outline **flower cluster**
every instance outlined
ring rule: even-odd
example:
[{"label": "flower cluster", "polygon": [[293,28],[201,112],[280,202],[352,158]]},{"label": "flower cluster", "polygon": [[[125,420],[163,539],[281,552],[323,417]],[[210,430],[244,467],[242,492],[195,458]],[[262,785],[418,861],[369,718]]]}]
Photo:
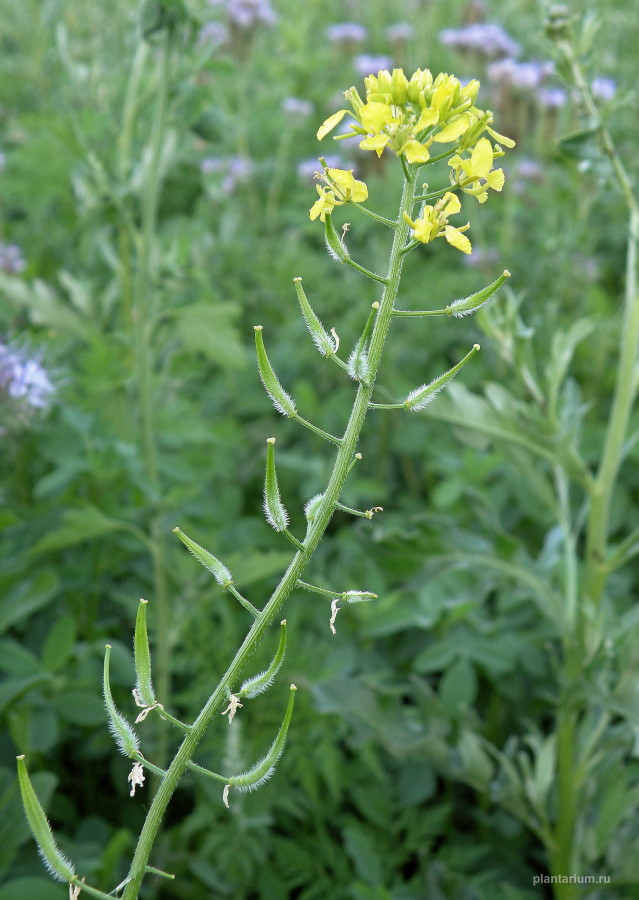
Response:
[{"label": "flower cluster", "polygon": [[456,77],[442,73],[434,79],[429,69],[415,71],[409,80],[401,69],[393,69],[392,74],[387,70],[380,70],[377,76],[371,75],[364,79],[366,88],[366,101],[362,100],[356,88],[352,87],[344,93],[352,109],[343,109],[330,116],[319,128],[317,138],[321,139],[332,131],[347,114],[354,118],[345,137],[356,135],[361,136],[360,149],[375,151],[380,156],[387,147],[410,163],[422,164],[430,160],[430,148],[433,143],[449,144],[457,143],[459,151],[471,149],[486,130],[500,144],[512,147],[514,142],[491,129],[493,114],[489,111],[483,111],[474,106],[480,83],[474,80],[463,86]]},{"label": "flower cluster", "polygon": [[437,237],[443,237],[454,247],[467,254],[472,253],[472,247],[470,241],[463,232],[470,228],[469,224],[458,228],[448,224],[448,217],[459,212],[462,206],[459,199],[453,192],[448,192],[432,206],[428,205],[424,207],[419,218],[413,221],[405,213],[405,218],[413,230],[413,238],[422,243],[430,243]]},{"label": "flower cluster", "polygon": [[312,221],[318,217],[324,223],[326,215],[332,213],[335,206],[342,205],[348,202],[362,202],[368,198],[368,190],[365,183],[354,178],[352,170],[344,170],[336,168],[327,168],[324,174],[320,176],[328,186],[316,185],[319,197],[309,212]]},{"label": "flower cluster", "polygon": [[24,407],[34,411],[44,410],[48,407],[55,389],[46,371],[37,359],[29,358],[23,350],[12,348],[0,342],[0,393],[5,393],[9,397],[20,402]]}]

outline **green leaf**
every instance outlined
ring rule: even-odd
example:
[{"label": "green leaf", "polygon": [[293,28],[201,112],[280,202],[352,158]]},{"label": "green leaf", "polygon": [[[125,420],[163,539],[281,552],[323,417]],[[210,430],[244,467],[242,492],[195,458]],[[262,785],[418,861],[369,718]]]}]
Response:
[{"label": "green leaf", "polygon": [[37,900],[68,900],[68,888],[57,885],[49,879],[37,877],[21,877],[12,880],[0,888],[0,900]]},{"label": "green leaf", "polygon": [[246,351],[239,338],[238,329],[231,323],[238,315],[238,308],[234,305],[193,304],[179,309],[174,312],[177,334],[188,354],[202,353],[212,362],[224,368],[239,368],[246,364]]},{"label": "green leaf", "polygon": [[45,673],[31,675],[23,678],[9,680],[0,685],[0,714],[13,703],[35,687],[39,686],[49,680],[49,675]]},{"label": "green leaf", "polygon": [[0,641],[0,670],[14,676],[26,676],[41,673],[42,668],[39,659],[29,650],[14,640],[7,638]]},{"label": "green leaf", "polygon": [[381,861],[382,856],[371,835],[366,832],[360,825],[352,824],[345,827],[342,832],[345,852],[350,856],[358,876],[370,885],[377,885],[384,881],[383,872]]},{"label": "green leaf", "polygon": [[49,672],[56,672],[61,670],[70,658],[76,636],[76,626],[74,618],[70,615],[65,615],[58,619],[49,630],[44,642],[42,654],[42,663]]},{"label": "green leaf", "polygon": [[117,530],[130,528],[127,524],[104,515],[100,510],[92,506],[87,506],[66,510],[62,517],[62,524],[56,529],[50,532],[37,542],[31,550],[31,554],[39,554],[63,549],[104,535]]},{"label": "green leaf", "polygon": [[104,706],[99,695],[90,690],[75,689],[62,692],[53,699],[53,706],[61,718],[68,723],[85,727],[94,727],[106,724],[106,720]]},{"label": "green leaf", "polygon": [[46,569],[39,572],[35,577],[26,579],[7,592],[0,601],[0,631],[6,630],[9,626],[13,625],[37,611],[47,604],[56,596],[59,586],[58,576],[51,570]]},{"label": "green leaf", "polygon": [[458,716],[461,710],[473,704],[477,690],[477,678],[474,666],[465,658],[460,658],[454,665],[445,672],[441,679],[439,686],[439,696],[446,711],[453,717]]}]

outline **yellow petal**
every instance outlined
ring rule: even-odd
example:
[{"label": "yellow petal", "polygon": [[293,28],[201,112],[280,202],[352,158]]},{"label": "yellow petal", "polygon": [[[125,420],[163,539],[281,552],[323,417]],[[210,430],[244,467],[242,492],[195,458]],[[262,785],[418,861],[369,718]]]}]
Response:
[{"label": "yellow petal", "polygon": [[513,140],[497,132],[488,126],[486,129],[491,136],[496,140],[498,144],[503,145],[509,148],[512,148],[516,146],[516,142]]},{"label": "yellow petal", "polygon": [[393,113],[391,109],[387,104],[375,101],[371,101],[363,105],[359,113],[360,120],[363,126],[369,134],[376,134],[379,132],[393,120]]},{"label": "yellow petal", "polygon": [[361,149],[370,150],[375,150],[380,157],[391,137],[383,133],[381,133],[370,137],[368,137],[361,141],[359,145]]},{"label": "yellow petal", "polygon": [[439,119],[439,115],[438,110],[431,108],[426,108],[421,111],[420,117],[415,128],[413,130],[415,134],[430,126],[437,123]]},{"label": "yellow petal", "polygon": [[486,138],[480,138],[472,152],[471,161],[472,174],[478,177],[487,178],[493,163],[493,150],[490,141]]},{"label": "yellow petal", "polygon": [[472,252],[472,246],[470,241],[460,230],[449,225],[447,225],[445,229],[444,235],[447,241],[454,247],[464,253],[469,254]]},{"label": "yellow petal", "polygon": [[443,211],[447,217],[459,212],[461,209],[461,203],[458,196],[451,192],[447,192],[443,198],[444,202]]},{"label": "yellow petal", "polygon": [[433,141],[442,143],[454,141],[463,134],[468,128],[470,124],[469,117],[464,114],[434,135]]},{"label": "yellow petal", "polygon": [[325,120],[318,130],[316,139],[321,140],[329,133],[330,133],[348,112],[347,110],[340,110]]},{"label": "yellow petal", "polygon": [[424,163],[428,161],[430,157],[430,154],[428,148],[417,140],[411,139],[404,146],[401,151],[404,155],[408,163]]},{"label": "yellow petal", "polygon": [[501,168],[492,171],[488,174],[487,179],[488,186],[497,191],[501,191],[504,184],[505,178],[503,170]]}]

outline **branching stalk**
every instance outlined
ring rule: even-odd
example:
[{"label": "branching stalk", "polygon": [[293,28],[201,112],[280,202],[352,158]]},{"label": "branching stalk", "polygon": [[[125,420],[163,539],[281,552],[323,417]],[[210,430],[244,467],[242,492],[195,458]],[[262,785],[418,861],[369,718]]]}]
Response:
[{"label": "branching stalk", "polygon": [[409,227],[402,213],[411,211],[415,186],[415,171],[408,170],[410,177],[405,180],[384,289],[370,341],[369,357],[370,377],[367,385],[360,382],[347,426],[338,448],[331,476],[319,507],[305,539],[304,549],[299,549],[262,612],[254,622],[230,665],[184,739],[159,786],[148,813],[138,843],[122,900],[137,900],[139,891],[154,841],[169,801],[205,733],[212,718],[224,701],[231,686],[237,682],[247,663],[269,628],[277,618],[284,602],[295,587],[327,528],[338,502],[354,457],[360,434],[367,414],[375,380],[380,364],[399,286],[403,259],[401,252],[407,240]]}]

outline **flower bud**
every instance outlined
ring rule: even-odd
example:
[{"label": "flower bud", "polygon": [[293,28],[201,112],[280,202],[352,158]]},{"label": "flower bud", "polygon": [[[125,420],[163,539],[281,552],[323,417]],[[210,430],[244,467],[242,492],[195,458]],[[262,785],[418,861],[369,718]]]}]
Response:
[{"label": "flower bud", "polygon": [[393,71],[391,79],[391,91],[392,101],[394,105],[402,106],[406,103],[408,92],[408,81],[402,69],[396,67]]}]

